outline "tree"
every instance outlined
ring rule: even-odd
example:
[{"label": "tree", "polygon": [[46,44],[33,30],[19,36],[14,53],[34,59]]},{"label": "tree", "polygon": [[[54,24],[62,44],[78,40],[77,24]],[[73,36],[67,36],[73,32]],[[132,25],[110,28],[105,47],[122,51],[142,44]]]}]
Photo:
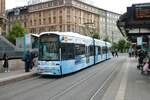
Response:
[{"label": "tree", "polygon": [[118,44],[114,42],[112,44],[112,49],[115,49],[113,50],[118,49]]},{"label": "tree", "polygon": [[124,39],[120,39],[118,42],[118,48],[122,53],[123,51],[124,50],[126,45],[126,41]]},{"label": "tree", "polygon": [[100,39],[100,35],[97,33],[93,33],[93,38]]},{"label": "tree", "polygon": [[104,41],[112,43],[111,42],[111,41],[108,36],[102,40],[104,40]]},{"label": "tree", "polygon": [[128,41],[127,40],[125,47],[127,49],[129,49],[130,48],[132,44]]},{"label": "tree", "polygon": [[17,36],[18,37],[22,37],[24,32],[25,32],[25,28],[23,27],[22,26],[20,22],[15,22],[17,23],[13,24],[12,29],[9,33],[8,37],[7,37],[9,41],[10,41],[14,44],[15,44]]}]

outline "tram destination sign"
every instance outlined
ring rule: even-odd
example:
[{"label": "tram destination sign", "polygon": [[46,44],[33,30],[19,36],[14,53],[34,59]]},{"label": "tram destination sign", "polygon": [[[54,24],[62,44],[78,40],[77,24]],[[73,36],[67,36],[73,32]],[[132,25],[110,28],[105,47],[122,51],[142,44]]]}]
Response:
[{"label": "tram destination sign", "polygon": [[140,20],[150,20],[150,3],[146,4],[143,4],[135,5],[135,11],[134,9],[135,13],[135,19]]}]

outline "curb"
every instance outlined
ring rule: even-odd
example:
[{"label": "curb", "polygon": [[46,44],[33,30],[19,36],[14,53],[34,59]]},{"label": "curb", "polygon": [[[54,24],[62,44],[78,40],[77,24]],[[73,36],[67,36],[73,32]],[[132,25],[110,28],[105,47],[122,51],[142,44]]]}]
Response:
[{"label": "curb", "polygon": [[35,72],[28,72],[30,73],[25,73],[17,75],[11,76],[6,78],[0,79],[0,86],[5,85],[19,81],[26,79],[28,79],[32,77],[37,76],[37,73]]}]

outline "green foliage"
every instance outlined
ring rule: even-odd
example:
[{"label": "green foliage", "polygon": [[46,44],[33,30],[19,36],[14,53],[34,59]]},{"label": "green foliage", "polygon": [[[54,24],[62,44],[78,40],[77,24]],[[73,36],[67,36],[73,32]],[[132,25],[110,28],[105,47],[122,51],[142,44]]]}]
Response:
[{"label": "green foliage", "polygon": [[128,43],[126,40],[122,39],[121,38],[118,42],[118,49],[122,52],[129,47],[130,47],[129,41]]},{"label": "green foliage", "polygon": [[17,22],[14,24],[13,25],[8,37],[6,38],[13,43],[14,44],[15,44],[17,36],[18,37],[22,37],[24,32],[25,32],[25,28],[23,27],[22,26],[20,22]]},{"label": "green foliage", "polygon": [[112,44],[112,49],[115,49],[113,50],[118,49],[118,44],[114,42]]},{"label": "green foliage", "polygon": [[108,36],[104,39],[104,41],[112,43],[111,42],[111,41]]},{"label": "green foliage", "polygon": [[98,33],[94,33],[93,36],[93,38],[100,39],[100,35]]},{"label": "green foliage", "polygon": [[128,49],[130,48],[132,44],[130,42],[126,42],[125,48]]}]

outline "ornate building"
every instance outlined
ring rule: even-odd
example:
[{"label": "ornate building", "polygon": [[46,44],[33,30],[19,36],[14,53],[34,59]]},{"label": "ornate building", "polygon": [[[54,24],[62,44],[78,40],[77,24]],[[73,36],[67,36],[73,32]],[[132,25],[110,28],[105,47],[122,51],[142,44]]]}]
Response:
[{"label": "ornate building", "polygon": [[[100,11],[102,11],[105,13],[109,13],[108,11],[101,9],[91,5],[88,3],[84,2],[84,0],[47,0],[49,1],[38,3],[33,4],[23,7],[15,8],[7,12],[8,19],[10,24],[9,25],[9,31],[15,21],[20,21],[25,28],[26,28],[29,33],[39,33],[45,31],[58,31],[63,32],[67,31],[76,32],[85,35],[90,35],[91,37],[91,33],[98,33],[101,37],[103,33],[104,34],[108,35],[110,34],[105,34],[109,32],[105,32],[101,33],[102,28],[103,28],[105,28],[100,25],[102,25],[100,18],[102,17]],[[103,30],[107,31],[107,30],[106,26],[105,29]],[[35,0],[31,0],[33,1]]]},{"label": "ornate building", "polygon": [[[77,0],[52,0],[32,5],[30,5],[25,7],[15,8],[10,11],[8,11],[8,18],[10,22],[9,29],[11,29],[13,22],[14,24],[16,20],[21,22],[24,27],[28,29],[26,30],[31,33],[39,33],[45,31],[68,31],[77,32],[83,34],[89,34],[89,30],[94,30],[95,32],[99,32],[99,19],[98,8],[96,8],[85,3]],[[93,23],[93,25],[88,25],[85,23]]]}]

